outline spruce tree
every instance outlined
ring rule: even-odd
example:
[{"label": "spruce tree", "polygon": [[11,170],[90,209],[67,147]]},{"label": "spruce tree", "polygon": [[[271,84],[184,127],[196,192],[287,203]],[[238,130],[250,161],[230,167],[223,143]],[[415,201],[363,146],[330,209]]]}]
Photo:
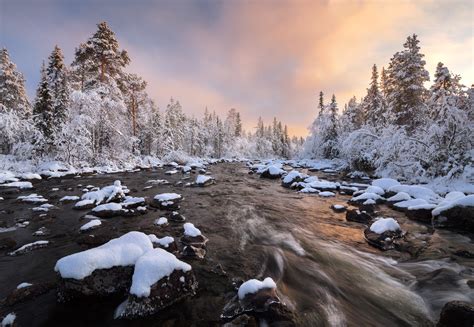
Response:
[{"label": "spruce tree", "polygon": [[9,110],[13,110],[23,115],[26,115],[30,113],[31,107],[26,94],[25,85],[25,80],[22,74],[18,72],[15,64],[10,59],[9,54],[6,48],[0,49],[0,106],[2,106]]},{"label": "spruce tree", "polygon": [[427,92],[423,84],[429,80],[429,73],[424,69],[425,63],[423,59],[424,55],[420,53],[419,41],[416,35],[408,36],[406,43],[404,44],[405,50],[398,52],[392,57],[388,70],[387,97],[389,108],[396,124],[400,126],[405,126],[408,131],[412,131],[422,122],[424,113],[424,102]]},{"label": "spruce tree", "polygon": [[36,127],[41,131],[47,142],[51,143],[53,135],[55,124],[54,120],[53,103],[53,99],[51,95],[46,68],[44,62],[43,62],[41,70],[41,77],[40,82],[37,89],[35,102],[33,110],[33,117]]},{"label": "spruce tree", "polygon": [[377,127],[382,126],[385,122],[383,108],[383,101],[382,96],[379,90],[378,81],[378,77],[377,66],[374,64],[372,68],[372,72],[370,85],[367,90],[367,94],[364,98],[362,104],[362,108],[364,115],[364,122],[372,126]]},{"label": "spruce tree", "polygon": [[67,70],[64,61],[64,57],[61,49],[56,45],[49,58],[49,63],[47,69],[47,80],[52,103],[52,118],[54,121],[55,126],[59,127],[65,121],[69,98],[69,91],[67,77]]}]

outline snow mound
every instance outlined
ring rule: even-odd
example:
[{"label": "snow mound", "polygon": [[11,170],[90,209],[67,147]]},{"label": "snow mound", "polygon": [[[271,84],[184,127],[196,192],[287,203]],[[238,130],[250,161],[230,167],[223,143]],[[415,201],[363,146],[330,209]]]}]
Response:
[{"label": "snow mound", "polygon": [[320,192],[318,195],[322,197],[331,197],[335,196],[335,193],[328,191],[323,191],[325,192]]},{"label": "snow mound", "polygon": [[198,175],[195,181],[196,184],[199,185],[203,185],[212,180],[214,179],[210,176],[204,175]]},{"label": "snow mound", "polygon": [[87,230],[95,228],[101,225],[102,224],[101,220],[97,219],[94,219],[92,220],[80,227],[80,230],[83,231],[87,231]]},{"label": "snow mound", "polygon": [[49,201],[42,196],[35,193],[27,196],[20,196],[16,198],[24,202],[38,203],[45,202]]},{"label": "snow mound", "polygon": [[96,191],[88,191],[88,189],[85,189],[86,193],[82,195],[81,200],[91,200],[98,204],[105,202],[109,202],[113,200],[118,198],[120,199],[125,198],[127,188],[121,185],[121,182],[118,180],[116,180],[113,185],[107,186],[103,188]]},{"label": "snow mound", "polygon": [[389,192],[399,193],[400,192],[404,192],[408,194],[412,197],[416,199],[422,199],[428,202],[433,203],[439,203],[440,197],[433,191],[425,187],[418,185],[397,185],[389,188]]},{"label": "snow mound", "polygon": [[397,231],[401,229],[398,223],[395,219],[391,218],[380,218],[374,222],[370,227],[371,231],[378,234],[382,234],[387,231]]},{"label": "snow mound", "polygon": [[276,284],[273,280],[272,278],[268,277],[261,281],[256,279],[252,279],[245,282],[240,286],[238,292],[238,296],[240,300],[244,299],[247,294],[253,294],[258,292],[259,290],[264,289],[276,289]]},{"label": "snow mound", "polygon": [[2,171],[4,172],[0,172],[0,184],[6,183],[9,182],[15,182],[19,181],[19,179],[15,177],[15,176],[12,172],[8,171]]},{"label": "snow mound", "polygon": [[168,223],[168,219],[165,217],[161,217],[157,219],[156,219],[154,223],[156,225],[166,225]]},{"label": "snow mound", "polygon": [[410,207],[427,205],[429,204],[426,200],[422,199],[410,199],[412,200],[408,200],[395,203],[394,206],[398,208],[405,209],[409,208]]},{"label": "snow mound", "polygon": [[149,237],[151,242],[155,244],[159,244],[161,246],[165,248],[168,248],[170,244],[174,242],[174,238],[170,236],[166,236],[162,238],[159,238],[154,235],[155,234],[150,234]]},{"label": "snow mound", "polygon": [[191,223],[186,223],[183,225],[184,231],[184,235],[192,237],[196,237],[200,235],[201,235],[201,231],[197,228]]},{"label": "snow mound", "polygon": [[0,186],[7,187],[14,187],[22,189],[29,189],[33,188],[33,186],[31,182],[22,182],[16,181],[18,182],[12,182],[4,184],[0,184]]},{"label": "snow mound", "polygon": [[90,275],[97,269],[108,269],[117,266],[127,266],[134,265],[138,259],[145,253],[153,248],[152,242],[146,234],[136,231],[132,231],[118,238],[112,240],[98,247],[66,256],[57,261],[54,269],[64,278],[71,278],[81,280]]},{"label": "snow mound", "polygon": [[405,201],[410,200],[412,199],[410,195],[404,192],[398,192],[397,194],[387,199],[387,201],[394,202]]},{"label": "snow mound", "polygon": [[17,285],[16,289],[19,289],[29,287],[33,285],[33,284],[25,282],[22,283],[18,284],[20,285]]},{"label": "snow mound", "polygon": [[122,210],[122,205],[119,203],[105,203],[107,204],[102,204],[92,209],[93,212],[110,211],[118,211]]},{"label": "snow mound", "polygon": [[372,181],[372,186],[375,186],[380,188],[384,190],[384,191],[388,191],[390,188],[401,185],[397,180],[389,178],[381,178]]},{"label": "snow mound", "polygon": [[191,266],[188,264],[179,260],[172,254],[160,248],[154,248],[156,249],[149,250],[136,261],[134,272],[132,279],[132,284],[130,289],[130,293],[138,297],[148,297],[150,294],[151,287],[161,279],[169,276],[176,270],[180,270],[184,272],[187,272],[191,270]]},{"label": "snow mound", "polygon": [[372,200],[376,201],[382,199],[382,198],[379,194],[368,192],[364,193],[363,193],[358,196],[351,198],[351,201],[355,202],[369,200],[369,199]]},{"label": "snow mound", "polygon": [[153,198],[159,202],[165,202],[169,201],[178,200],[182,198],[180,194],[174,193],[162,193],[157,195]]},{"label": "snow mound", "polygon": [[378,186],[370,185],[365,191],[365,192],[370,193],[374,193],[380,195],[384,195],[385,191],[385,190]]},{"label": "snow mound", "polygon": [[80,199],[80,197],[78,196],[65,196],[58,200],[61,202],[68,201],[76,201]]}]

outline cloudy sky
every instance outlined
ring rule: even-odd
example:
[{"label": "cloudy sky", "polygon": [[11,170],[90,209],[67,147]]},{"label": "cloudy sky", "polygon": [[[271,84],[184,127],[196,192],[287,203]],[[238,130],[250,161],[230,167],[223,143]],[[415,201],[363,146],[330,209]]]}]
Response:
[{"label": "cloudy sky", "polygon": [[369,80],[371,65],[385,66],[394,52],[401,50],[407,35],[417,33],[421,41],[422,52],[426,55],[427,67],[432,75],[437,62],[442,60],[451,71],[461,75],[466,86],[474,83],[474,6],[471,0],[431,1],[374,0],[366,1],[241,0],[211,1],[172,0],[168,1],[136,0],[29,0],[0,0],[0,45],[8,48],[12,58],[25,75],[30,96],[34,95],[41,63],[48,56],[56,43],[63,49],[68,63],[72,61],[73,49],[94,32],[98,22],[106,20],[115,32],[122,47],[128,51],[132,61],[128,70],[140,74],[148,83],[148,92],[163,109],[171,96],[179,99],[187,113],[200,116],[206,106],[220,113],[234,107],[241,111],[246,129],[253,128],[259,115],[269,122],[275,116],[288,125],[292,134],[304,136],[316,112],[316,95],[321,89],[329,96],[334,92],[341,107],[352,95],[363,96]]}]

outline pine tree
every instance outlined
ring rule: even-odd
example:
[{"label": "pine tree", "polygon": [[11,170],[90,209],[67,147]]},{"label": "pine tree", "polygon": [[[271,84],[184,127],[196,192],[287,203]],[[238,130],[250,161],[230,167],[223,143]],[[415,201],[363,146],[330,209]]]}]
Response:
[{"label": "pine tree", "polygon": [[237,137],[241,137],[242,135],[242,124],[240,114],[241,113],[237,112],[235,128],[235,136]]},{"label": "pine tree", "polygon": [[325,107],[324,102],[324,95],[322,91],[320,91],[319,96],[319,104],[318,102],[319,115],[322,115],[324,112]]},{"label": "pine tree", "polygon": [[405,126],[408,131],[412,131],[422,122],[424,113],[424,100],[427,92],[423,84],[429,80],[429,73],[424,69],[425,63],[423,59],[424,55],[420,53],[419,41],[416,35],[408,36],[406,43],[404,44],[405,50],[396,53],[392,58],[388,69],[387,96],[388,104],[396,124],[400,126]]},{"label": "pine tree", "polygon": [[132,128],[132,134],[134,137],[137,136],[137,119],[139,112],[140,107],[147,101],[147,96],[145,92],[144,92],[147,84],[142,78],[135,74],[124,74],[120,82],[120,87],[124,95],[124,101],[127,106]]},{"label": "pine tree", "polygon": [[25,85],[25,80],[22,74],[18,72],[15,64],[10,59],[7,49],[4,48],[0,50],[0,107],[2,106],[9,110],[14,110],[23,115],[26,115],[30,113],[31,107],[26,94]]},{"label": "pine tree", "polygon": [[338,155],[337,144],[338,133],[337,132],[337,113],[338,109],[335,95],[333,93],[331,100],[331,102],[328,108],[329,108],[327,125],[324,131],[323,137],[324,145],[324,154],[326,158],[333,158]]},{"label": "pine tree", "polygon": [[69,90],[67,78],[67,70],[64,61],[64,57],[61,49],[56,45],[49,58],[49,63],[47,69],[47,80],[52,103],[52,118],[57,129],[59,129],[60,125],[65,121],[67,108],[69,101]]},{"label": "pine tree", "polygon": [[36,127],[41,131],[45,138],[49,142],[51,142],[55,126],[53,106],[53,99],[51,95],[48,78],[44,61],[41,70],[41,78],[37,90],[35,102],[33,110],[33,117]]}]

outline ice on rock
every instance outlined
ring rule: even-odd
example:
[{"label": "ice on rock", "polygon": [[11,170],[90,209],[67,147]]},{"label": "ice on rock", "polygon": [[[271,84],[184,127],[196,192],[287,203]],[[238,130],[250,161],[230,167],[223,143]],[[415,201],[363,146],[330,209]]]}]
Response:
[{"label": "ice on rock", "polygon": [[22,282],[24,283],[19,283],[21,284],[17,285],[16,289],[19,289],[29,287],[33,285],[33,284],[26,282]]},{"label": "ice on rock", "polygon": [[91,229],[96,228],[102,224],[101,220],[98,219],[94,219],[92,220],[80,227],[81,232],[82,231],[86,231]]},{"label": "ice on rock", "polygon": [[276,284],[273,280],[272,278],[268,277],[261,281],[256,279],[252,279],[245,282],[240,286],[238,292],[238,296],[240,300],[243,300],[247,294],[253,294],[258,292],[259,290],[264,289],[276,289]]},{"label": "ice on rock", "polygon": [[97,269],[108,269],[117,266],[127,266],[134,265],[138,259],[145,253],[153,248],[152,243],[147,235],[140,232],[132,231],[118,238],[112,240],[98,247],[64,257],[57,261],[54,270],[60,274],[62,278],[71,278],[81,280],[90,275]]},{"label": "ice on rock", "polygon": [[387,231],[393,231],[393,232],[397,231],[401,229],[398,223],[395,219],[391,218],[380,218],[374,222],[370,227],[370,231],[371,231],[378,234],[382,234]]},{"label": "ice on rock", "polygon": [[187,272],[191,270],[191,266],[188,264],[178,259],[172,254],[160,248],[156,248],[145,252],[136,262],[131,284],[130,293],[138,297],[148,297],[150,294],[151,287],[161,279],[169,276],[176,270],[180,270],[184,272]]},{"label": "ice on rock", "polygon": [[183,226],[184,230],[184,234],[185,236],[196,237],[201,235],[201,231],[197,228],[191,223],[185,223]]}]

